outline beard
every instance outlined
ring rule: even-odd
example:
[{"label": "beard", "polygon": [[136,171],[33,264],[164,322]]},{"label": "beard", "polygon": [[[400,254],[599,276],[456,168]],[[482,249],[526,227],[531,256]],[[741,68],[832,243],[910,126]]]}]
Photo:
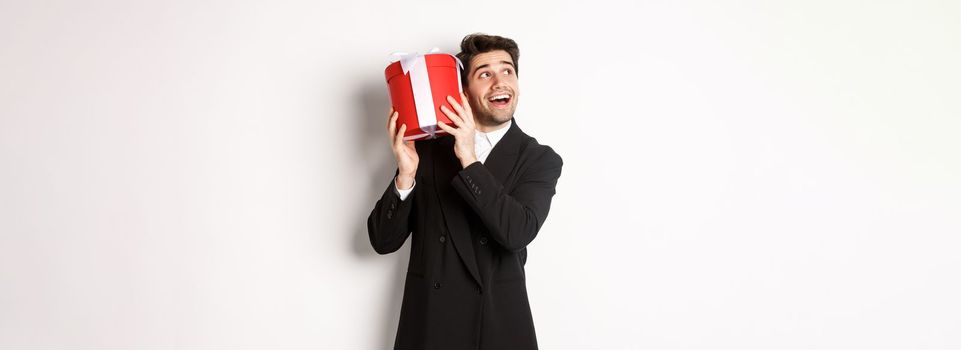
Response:
[{"label": "beard", "polygon": [[496,126],[508,122],[513,116],[516,109],[516,102],[512,100],[509,109],[496,109],[488,108],[486,105],[481,108],[474,109],[475,118],[478,124],[488,126]]}]

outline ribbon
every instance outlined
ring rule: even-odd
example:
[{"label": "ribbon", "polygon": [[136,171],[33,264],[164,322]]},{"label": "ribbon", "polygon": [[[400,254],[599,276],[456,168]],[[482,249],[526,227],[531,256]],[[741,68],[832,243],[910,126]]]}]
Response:
[{"label": "ribbon", "polygon": [[[438,53],[440,48],[434,47],[425,54],[398,52],[391,54],[391,63],[400,61],[402,69],[405,75],[409,74],[415,105],[419,128],[427,134],[408,137],[404,140],[417,139],[426,136],[429,138],[434,138],[439,129],[430,85],[425,55]],[[451,55],[457,63],[457,83],[459,92],[463,92],[461,84],[461,75],[460,71],[463,65],[459,59],[455,56]]]}]

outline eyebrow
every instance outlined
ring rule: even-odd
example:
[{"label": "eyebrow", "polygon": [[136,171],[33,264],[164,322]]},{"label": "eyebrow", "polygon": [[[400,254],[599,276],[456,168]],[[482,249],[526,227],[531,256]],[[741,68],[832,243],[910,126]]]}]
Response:
[{"label": "eyebrow", "polygon": [[[483,68],[491,66],[488,64],[484,64],[480,66],[479,66],[474,69],[474,73],[475,72]],[[511,65],[512,69],[514,66],[514,65],[512,62],[508,61],[503,61],[503,60],[499,62],[501,63]]]}]

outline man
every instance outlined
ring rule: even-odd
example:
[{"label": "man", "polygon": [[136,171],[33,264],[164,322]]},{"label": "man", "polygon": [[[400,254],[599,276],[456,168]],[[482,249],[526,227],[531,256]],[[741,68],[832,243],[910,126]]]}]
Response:
[{"label": "man", "polygon": [[514,119],[519,93],[517,76],[518,46],[512,39],[472,33],[463,39],[458,57],[464,64],[462,106],[452,97],[446,98],[451,106],[440,107],[455,125],[439,125],[449,135],[430,140],[403,142],[405,126],[395,127],[398,112],[391,110],[387,128],[398,169],[394,178],[374,207],[368,219],[369,238],[375,251],[383,255],[399,250],[409,235],[413,237],[395,349],[436,349],[449,350],[472,349],[537,349],[535,330],[528,300],[524,267],[527,257],[526,247],[534,239],[547,216],[562,166],[562,158],[548,146],[540,144],[521,130]]}]

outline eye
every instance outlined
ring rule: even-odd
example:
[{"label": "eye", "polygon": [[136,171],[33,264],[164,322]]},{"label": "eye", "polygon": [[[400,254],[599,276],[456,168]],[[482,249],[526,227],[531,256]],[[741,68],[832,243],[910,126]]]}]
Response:
[{"label": "eye", "polygon": [[513,74],[513,70],[508,68],[509,69],[505,69],[504,73],[507,75],[509,75]]},{"label": "eye", "polygon": [[483,72],[478,76],[481,78],[486,78],[490,77],[490,73],[488,72]]}]

